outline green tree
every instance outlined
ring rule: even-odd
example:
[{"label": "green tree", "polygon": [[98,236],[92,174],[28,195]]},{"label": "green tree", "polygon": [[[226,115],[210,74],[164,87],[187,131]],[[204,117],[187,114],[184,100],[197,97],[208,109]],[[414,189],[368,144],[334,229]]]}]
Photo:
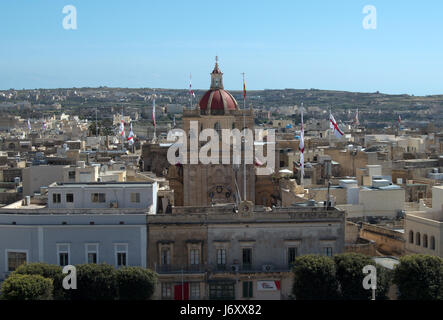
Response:
[{"label": "green tree", "polygon": [[157,274],[151,270],[138,267],[126,267],[116,270],[116,278],[119,294],[119,299],[124,300],[147,300],[151,298],[154,292],[155,287],[157,280]]},{"label": "green tree", "polygon": [[[339,283],[340,291],[340,298],[348,300],[367,300],[372,298],[372,291],[364,289],[362,283],[365,275],[362,270],[367,265],[375,265],[374,260],[367,256],[355,253],[344,253],[334,256],[334,258],[336,269],[336,276]],[[386,299],[386,294],[389,288],[390,280],[390,276],[389,271],[384,268],[377,266],[377,280],[376,299]]]},{"label": "green tree", "polygon": [[297,258],[293,266],[294,279],[293,288],[293,293],[297,300],[332,300],[338,298],[338,284],[335,273],[336,272],[334,260],[330,257],[317,255],[306,255]]},{"label": "green tree", "polygon": [[19,274],[13,272],[3,283],[1,287],[2,295],[2,299],[11,300],[52,300],[53,286],[52,280],[43,277],[39,275],[33,275]]},{"label": "green tree", "polygon": [[400,294],[399,298],[402,300],[436,300],[443,299],[442,293],[443,275],[443,258],[427,255],[408,255],[401,258],[399,263],[394,269],[394,274],[393,281],[398,287]]},{"label": "green tree", "polygon": [[68,290],[67,293],[72,300],[115,300],[118,294],[116,281],[115,270],[113,266],[105,264],[82,264],[80,265],[76,265],[77,277],[77,289]]},{"label": "green tree", "polygon": [[115,134],[114,129],[112,125],[112,121],[109,119],[105,119],[97,122],[97,126],[96,128],[96,123],[95,121],[91,121],[90,126],[89,124],[88,131],[90,136],[95,136],[98,132],[98,135],[103,136],[110,136]]},{"label": "green tree", "polygon": [[51,279],[53,282],[53,295],[55,300],[60,300],[65,298],[65,291],[62,285],[63,278],[67,275],[64,275],[60,266],[43,263],[31,263],[27,264],[24,264],[18,267],[14,272],[18,274],[35,275],[41,275],[42,277]]}]

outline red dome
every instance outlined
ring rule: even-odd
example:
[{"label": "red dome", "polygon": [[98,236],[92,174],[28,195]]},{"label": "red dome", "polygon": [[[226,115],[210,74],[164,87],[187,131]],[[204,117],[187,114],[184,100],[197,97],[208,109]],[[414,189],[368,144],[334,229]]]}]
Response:
[{"label": "red dome", "polygon": [[207,91],[201,99],[199,103],[201,110],[222,110],[226,111],[231,110],[237,110],[238,106],[237,102],[233,96],[227,91],[223,89],[212,89]]}]

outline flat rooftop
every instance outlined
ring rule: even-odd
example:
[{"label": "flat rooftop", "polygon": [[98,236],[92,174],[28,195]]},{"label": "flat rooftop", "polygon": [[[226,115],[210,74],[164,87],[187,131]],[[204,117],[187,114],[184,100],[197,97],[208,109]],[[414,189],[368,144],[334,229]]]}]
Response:
[{"label": "flat rooftop", "polygon": [[93,187],[101,187],[99,188],[106,187],[120,188],[123,187],[143,187],[152,186],[154,182],[99,182],[77,183],[65,183],[59,182],[49,187],[67,187],[72,188]]}]

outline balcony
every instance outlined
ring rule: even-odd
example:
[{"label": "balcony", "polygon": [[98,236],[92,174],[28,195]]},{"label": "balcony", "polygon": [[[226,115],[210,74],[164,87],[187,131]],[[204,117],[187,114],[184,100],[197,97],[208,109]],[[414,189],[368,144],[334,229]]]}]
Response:
[{"label": "balcony", "polygon": [[207,270],[213,273],[263,273],[284,272],[288,272],[291,270],[291,266],[285,265],[272,265],[246,264],[240,265],[242,264],[230,264],[228,265],[222,265],[210,266]]},{"label": "balcony", "polygon": [[208,269],[207,265],[199,264],[197,265],[166,265],[156,266],[155,271],[159,274],[182,274],[180,273],[188,274],[192,274],[205,273]]},{"label": "balcony", "polygon": [[155,270],[158,274],[196,274],[211,273],[216,274],[227,273],[231,274],[242,273],[264,273],[287,272],[291,271],[291,267],[287,265],[270,265],[253,264],[243,265],[239,264],[209,265],[200,264],[198,265],[167,265],[157,266]]}]

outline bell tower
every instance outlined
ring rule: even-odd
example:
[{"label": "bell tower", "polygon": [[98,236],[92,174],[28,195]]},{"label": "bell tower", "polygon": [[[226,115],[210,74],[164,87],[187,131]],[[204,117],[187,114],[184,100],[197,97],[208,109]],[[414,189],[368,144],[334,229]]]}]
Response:
[{"label": "bell tower", "polygon": [[211,85],[210,89],[213,90],[220,89],[224,89],[223,84],[223,74],[220,70],[218,64],[218,56],[215,57],[216,61],[214,69],[211,74]]}]

